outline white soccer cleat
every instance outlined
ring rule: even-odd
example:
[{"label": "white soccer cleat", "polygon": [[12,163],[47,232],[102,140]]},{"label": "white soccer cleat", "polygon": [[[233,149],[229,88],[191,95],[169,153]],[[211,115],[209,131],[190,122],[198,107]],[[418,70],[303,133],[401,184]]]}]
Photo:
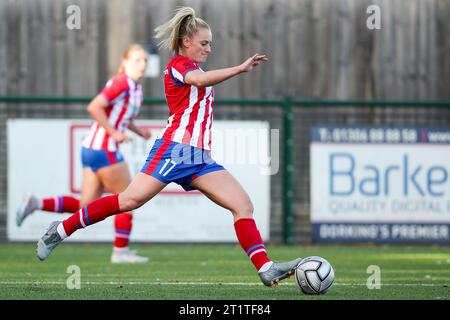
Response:
[{"label": "white soccer cleat", "polygon": [[58,233],[57,230],[58,225],[63,222],[57,221],[53,221],[50,225],[46,233],[40,239],[37,244],[36,253],[39,259],[43,261],[47,258],[56,246],[62,242],[62,239]]},{"label": "white soccer cleat", "polygon": [[129,250],[128,248],[124,249],[115,249],[114,247],[113,252],[111,258],[111,262],[116,264],[123,263],[147,263],[150,259],[147,257],[138,256],[135,250]]},{"label": "white soccer cleat", "polygon": [[26,194],[24,197],[23,201],[16,213],[16,225],[20,227],[25,219],[27,217],[31,214],[36,210],[39,209],[38,204],[38,200],[34,195],[30,195]]},{"label": "white soccer cleat", "polygon": [[269,287],[278,284],[282,280],[288,278],[295,273],[295,270],[299,263],[304,259],[299,258],[288,262],[274,262],[270,268],[266,271],[259,273],[260,278],[264,285]]}]

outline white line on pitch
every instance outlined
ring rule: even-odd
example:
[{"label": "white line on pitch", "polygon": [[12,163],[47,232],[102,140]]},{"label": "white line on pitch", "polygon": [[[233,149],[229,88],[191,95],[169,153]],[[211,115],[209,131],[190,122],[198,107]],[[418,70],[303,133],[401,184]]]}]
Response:
[{"label": "white line on pitch", "polygon": [[[227,286],[261,286],[262,284],[258,282],[179,282],[175,281],[171,282],[136,282],[130,281],[126,282],[108,281],[82,281],[81,283],[85,285],[187,285],[198,286],[213,285],[218,286],[222,285]],[[64,285],[67,283],[63,281],[0,281],[0,285]],[[450,283],[433,284],[427,283],[381,283],[381,286],[417,287],[450,287]],[[334,283],[334,286],[366,286],[366,284],[356,283]],[[296,285],[294,282],[284,282],[280,285]]]}]

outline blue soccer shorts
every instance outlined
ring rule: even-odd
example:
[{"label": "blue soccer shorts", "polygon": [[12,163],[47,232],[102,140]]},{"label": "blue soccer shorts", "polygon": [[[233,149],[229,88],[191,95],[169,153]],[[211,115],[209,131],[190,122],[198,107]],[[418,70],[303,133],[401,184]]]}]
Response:
[{"label": "blue soccer shorts", "polygon": [[144,165],[140,172],[150,175],[164,183],[168,184],[174,182],[180,185],[186,191],[195,190],[189,185],[193,180],[205,174],[216,171],[224,170],[224,167],[216,163],[210,156],[210,151],[188,145],[182,144],[168,140],[162,139],[157,139],[154,144]]},{"label": "blue soccer shorts", "polygon": [[81,152],[82,162],[83,168],[89,167],[95,172],[100,169],[104,167],[119,163],[124,161],[124,159],[120,152],[116,151],[117,152],[112,152],[104,150],[96,150],[84,147],[83,147]]}]

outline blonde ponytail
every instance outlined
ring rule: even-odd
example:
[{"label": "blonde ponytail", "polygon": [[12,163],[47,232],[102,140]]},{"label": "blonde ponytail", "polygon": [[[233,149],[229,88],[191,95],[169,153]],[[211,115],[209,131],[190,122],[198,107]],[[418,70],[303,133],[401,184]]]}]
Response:
[{"label": "blonde ponytail", "polygon": [[182,42],[184,35],[191,39],[200,27],[210,29],[209,25],[202,19],[196,17],[194,9],[190,7],[180,7],[175,10],[175,15],[167,22],[155,28],[155,39],[163,38],[167,33],[170,36],[162,41],[157,45],[162,48],[167,48],[177,53],[182,47]]}]

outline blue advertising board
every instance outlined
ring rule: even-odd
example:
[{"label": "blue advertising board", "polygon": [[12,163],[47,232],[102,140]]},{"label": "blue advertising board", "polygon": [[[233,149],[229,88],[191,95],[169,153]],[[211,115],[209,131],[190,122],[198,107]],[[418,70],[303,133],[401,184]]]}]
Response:
[{"label": "blue advertising board", "polygon": [[313,127],[311,132],[310,169],[311,215],[313,240],[317,242],[332,242],[431,243],[450,243],[450,127],[364,126],[335,126],[326,125]]}]

